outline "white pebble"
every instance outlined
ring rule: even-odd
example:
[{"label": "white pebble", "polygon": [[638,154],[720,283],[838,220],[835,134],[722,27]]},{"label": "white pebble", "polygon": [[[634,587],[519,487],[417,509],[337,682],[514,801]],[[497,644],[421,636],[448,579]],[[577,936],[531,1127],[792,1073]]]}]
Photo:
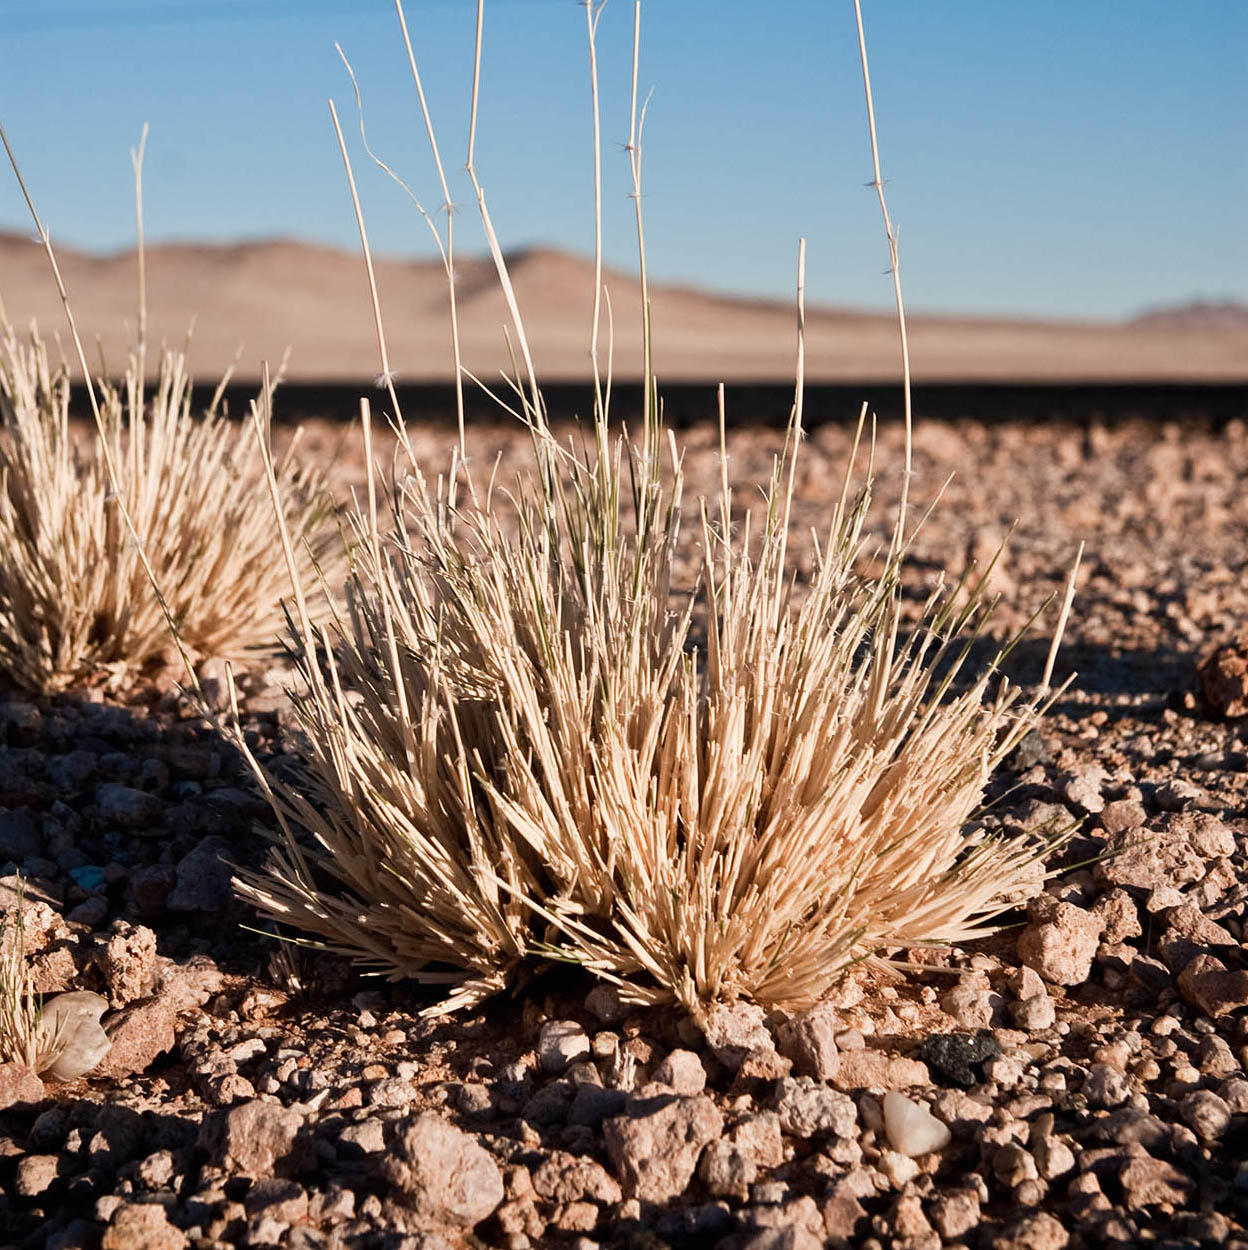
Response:
[{"label": "white pebble", "polygon": [[877,1166],[894,1188],[901,1189],[918,1175],[919,1167],[911,1158],[901,1152],[888,1150],[881,1153]]},{"label": "white pebble", "polygon": [[890,1144],[895,1151],[912,1158],[944,1148],[951,1140],[950,1130],[925,1107],[896,1092],[890,1092],[885,1095],[883,1105],[885,1129]]},{"label": "white pebble", "polygon": [[556,1075],[564,1071],[568,1065],[590,1057],[590,1044],[588,1036],[576,1021],[556,1020],[545,1023],[541,1028],[538,1045],[538,1054],[543,1071]]}]

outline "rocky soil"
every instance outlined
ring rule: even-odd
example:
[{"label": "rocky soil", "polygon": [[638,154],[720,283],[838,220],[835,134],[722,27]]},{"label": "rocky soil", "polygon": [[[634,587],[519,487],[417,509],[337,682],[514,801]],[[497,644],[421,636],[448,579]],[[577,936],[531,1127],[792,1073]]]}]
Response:
[{"label": "rocky soil", "polygon": [[[1045,1250],[1116,1244],[1248,1247],[1248,950],[1248,428],[1044,428],[1007,423],[917,429],[914,498],[924,506],[957,473],[914,543],[910,577],[917,596],[940,572],[987,559],[1017,520],[1008,553],[991,575],[1003,600],[995,629],[1007,636],[1061,586],[1079,540],[1088,544],[1060,669],[1080,676],[994,782],[986,822],[1037,831],[1077,827],[1044,891],[977,949],[897,953],[910,967],[895,980],[855,973],[828,1003],[795,1019],[738,1006],[718,1013],[705,1036],[673,1011],[631,1011],[607,988],[552,970],[478,1012],[449,1019],[422,1017],[430,992],[363,980],[336,960],[265,938],[230,892],[231,864],[260,862],[266,813],[243,768],[162,673],[117,693],[94,687],[44,701],[0,692],[0,906],[12,913],[24,877],[26,948],[40,992],[93,991],[107,1000],[108,1053],[89,1076],[45,1083],[14,1065],[0,1066],[0,1244],[54,1249],[173,1250],[232,1246],[436,1250],[450,1246],[761,1250],[831,1246]],[[289,748],[281,667],[242,675],[239,690],[251,743],[275,767]],[[797,497],[798,529],[818,524],[838,484],[849,434],[828,426],[805,443]],[[747,429],[731,437],[731,471],[744,493],[768,474],[778,435]],[[716,434],[708,427],[685,431],[690,491],[714,491]],[[360,476],[358,445],[323,426],[307,437],[347,487]],[[878,453],[881,533],[898,486],[899,432],[884,431]],[[1046,652],[1052,609],[1006,666],[1020,681],[1035,682]],[[488,428],[472,436],[477,464],[523,459],[524,437]],[[441,449],[444,431],[418,430],[419,448]],[[224,671],[205,672],[222,699]]]}]

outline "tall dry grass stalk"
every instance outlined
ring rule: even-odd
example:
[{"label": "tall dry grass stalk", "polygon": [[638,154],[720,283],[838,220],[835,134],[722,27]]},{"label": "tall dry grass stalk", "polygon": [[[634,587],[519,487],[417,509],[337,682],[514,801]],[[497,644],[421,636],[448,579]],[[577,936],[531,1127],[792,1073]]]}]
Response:
[{"label": "tall dry grass stalk", "polygon": [[[281,600],[288,586],[287,567],[272,542],[272,519],[261,486],[261,459],[249,428],[227,421],[218,409],[224,381],[205,414],[195,413],[184,352],[161,349],[157,383],[148,386],[141,173],[146,127],[134,160],[139,250],[138,337],[119,383],[102,378],[93,383],[48,236],[27,197],[63,299],[95,422],[95,437],[76,438],[70,419],[71,377],[66,363],[55,363],[35,328],[22,337],[0,312],[0,638],[0,671],[27,689],[48,693],[103,673],[134,672],[169,651],[172,624],[188,659],[217,656],[234,659],[277,647],[285,622]],[[322,570],[331,583],[343,566],[328,492],[320,477],[290,455],[279,468],[284,514],[295,539],[299,575],[311,583]]]},{"label": "tall dry grass stalk", "polygon": [[[472,473],[454,460],[450,479],[432,488],[411,456],[352,512],[347,609],[324,627],[308,619],[290,527],[280,527],[296,593],[292,649],[300,668],[301,775],[279,781],[252,761],[282,829],[266,869],[242,875],[239,889],[267,916],[384,973],[447,986],[444,1008],[474,1002],[503,987],[527,959],[569,960],[621,985],[637,1002],[678,1001],[698,1016],[713,1002],[738,998],[791,1006],[814,1002],[853,961],[889,949],[975,938],[1034,881],[1041,845],[988,836],[972,819],[991,771],[1042,711],[1001,678],[997,661],[973,675],[963,668],[990,609],[982,589],[962,584],[933,591],[917,623],[903,624],[904,507],[886,551],[876,552],[864,533],[872,488],[850,489],[866,418],[800,595],[787,553],[802,426],[804,347],[804,248],[799,252],[797,378],[792,418],[760,512],[739,507],[724,470],[719,500],[687,502],[679,451],[661,419],[644,266],[636,18],[628,152],[643,264],[644,415],[636,442],[612,433],[609,380],[597,372],[602,291],[593,292],[594,414],[581,442],[560,443],[548,425],[521,318],[474,164],[483,22],[479,4],[467,169],[511,315],[519,365],[500,400],[530,428],[536,471],[515,488],[517,522],[506,525],[475,486],[456,504],[455,486]],[[602,272],[595,38],[599,6],[586,5],[595,121],[596,274]],[[673,593],[673,558],[689,539],[701,554],[697,589],[685,598]],[[363,434],[372,466],[369,403],[362,403]],[[272,497],[283,492],[268,461]]]}]

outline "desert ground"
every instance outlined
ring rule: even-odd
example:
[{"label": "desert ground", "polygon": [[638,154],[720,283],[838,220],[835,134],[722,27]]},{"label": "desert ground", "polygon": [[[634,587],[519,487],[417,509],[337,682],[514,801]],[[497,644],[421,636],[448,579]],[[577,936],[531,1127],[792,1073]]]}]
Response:
[{"label": "desert ground", "polygon": [[[1066,1246],[1248,1246],[1248,960],[1248,639],[1248,537],[1248,424],[1032,426],[1003,417],[996,423],[918,424],[913,500],[937,505],[914,539],[905,577],[914,595],[1010,542],[992,577],[1001,598],[985,657],[1061,590],[1079,542],[1087,547],[1057,672],[1073,684],[994,778],[982,820],[1000,829],[1074,830],[1043,892],[1004,918],[1000,934],[969,949],[898,953],[904,972],[853,972],[828,1006],[793,1022],[738,1007],[704,1035],[672,1009],[635,1010],[573,971],[539,968],[516,992],[449,1019],[423,1016],[435,992],[362,978],[339,960],[274,942],[231,891],[231,865],[260,863],[267,812],[243,767],[165,672],[116,692],[94,687],[43,700],[0,692],[0,900],[13,907],[19,871],[26,881],[27,941],[40,992],[92,989],[108,997],[111,1050],[94,1074],[63,1084],[0,1067],[0,1244],[53,1250],[260,1247],[392,1250],[535,1246],[758,1250],[827,1246],[1055,1250]],[[840,484],[854,413],[812,431],[802,450],[793,529],[798,570]],[[239,697],[250,744],[275,769],[289,750],[290,706],[281,665],[239,674]],[[358,435],[325,422],[306,431],[304,450],[331,468],[341,494],[363,480]],[[744,494],[767,476],[781,434],[749,427],[730,434],[730,475]],[[1145,331],[1052,331],[1081,341],[1083,357],[1044,347],[1052,369],[1149,349]],[[495,424],[470,429],[470,457],[509,472],[526,458],[524,432]],[[875,527],[885,535],[900,486],[901,430],[880,430]],[[683,430],[689,492],[712,495],[718,482],[717,430]],[[1151,359],[1177,376],[1195,360],[1242,378],[1248,354],[1211,337],[1192,353],[1173,348]],[[1049,606],[1005,665],[1018,682],[1037,682],[1056,612]],[[442,466],[453,431],[444,424],[412,430],[421,460]],[[818,367],[835,371],[877,333],[865,323]],[[1003,328],[1001,350],[1034,351],[1037,329]],[[323,307],[324,367],[347,368]],[[916,355],[942,330],[915,331]],[[352,306],[341,323],[367,326]]]}]

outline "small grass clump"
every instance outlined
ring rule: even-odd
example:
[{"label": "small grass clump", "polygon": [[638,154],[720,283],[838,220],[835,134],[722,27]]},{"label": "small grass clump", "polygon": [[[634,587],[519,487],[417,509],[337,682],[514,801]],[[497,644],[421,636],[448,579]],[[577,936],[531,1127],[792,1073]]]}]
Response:
[{"label": "small grass clump", "polygon": [[35,1072],[40,1062],[41,1014],[26,958],[24,906],[24,897],[19,880],[17,896],[12,907],[0,910],[0,1063],[15,1063]]},{"label": "small grass clump", "polygon": [[[62,300],[94,421],[94,438],[77,438],[70,420],[71,379],[68,363],[53,364],[47,345],[34,327],[21,337],[0,309],[0,674],[34,692],[49,693],[104,676],[116,680],[170,654],[173,630],[185,661],[214,657],[236,660],[278,647],[285,621],[281,600],[287,581],[286,564],[272,542],[272,521],[261,485],[263,460],[246,425],[229,422],[218,409],[224,380],[205,414],[195,413],[185,353],[161,348],[156,385],[148,385],[142,202],[142,151],[133,154],[138,231],[138,334],[120,382],[92,377],[51,245],[1,127],[2,140],[43,243]],[[282,488],[282,518],[293,535],[299,576],[310,580],[321,570],[329,587],[342,570],[330,494],[321,477],[289,455],[275,471]]]},{"label": "small grass clump", "polygon": [[[111,1047],[111,1041],[99,1023],[108,1001],[89,990],[60,993],[43,1002],[35,992],[26,943],[29,916],[24,884],[19,875],[15,889],[0,889],[0,1064],[13,1064],[50,1080],[69,1081],[94,1069]],[[36,927],[54,914],[44,901],[35,902]]]},{"label": "small grass clump", "polygon": [[[260,486],[260,461],[251,431],[214,411],[195,415],[183,354],[164,351],[157,383],[149,390],[143,382],[140,356],[132,356],[122,385],[101,382],[96,437],[77,437],[70,421],[70,378],[66,365],[53,366],[46,345],[33,331],[24,341],[7,323],[0,326],[0,404],[5,421],[0,437],[0,671],[28,690],[47,693],[93,677],[138,670],[168,654],[171,646],[165,615],[143,563],[144,553],[186,647],[195,656],[240,659],[255,651],[275,649],[285,625],[280,601],[287,585],[285,563],[273,547],[271,518]],[[279,467],[286,519],[297,539],[301,575],[311,580],[318,562],[332,561],[337,543],[328,495],[317,476],[290,459]]]},{"label": "small grass clump", "polygon": [[[283,533],[295,590],[291,650],[299,669],[299,774],[271,777],[253,761],[282,831],[266,869],[241,876],[240,889],[265,915],[385,974],[447,986],[444,1008],[475,1002],[511,983],[526,962],[563,959],[620,985],[634,1002],[677,1001],[699,1018],[715,1003],[741,998],[790,1008],[814,1003],[854,961],[896,948],[960,942],[979,935],[1035,881],[1042,846],[988,835],[973,819],[990,773],[1043,710],[1000,678],[999,659],[975,675],[962,670],[990,609],[981,584],[937,588],[914,623],[903,616],[902,576],[908,539],[904,498],[886,550],[875,551],[865,529],[872,488],[851,489],[854,454],[801,587],[789,559],[791,508],[802,437],[804,251],[799,259],[797,378],[791,426],[758,510],[740,509],[729,484],[725,447],[719,500],[687,502],[676,441],[665,428],[654,379],[643,248],[644,411],[635,440],[612,432],[610,375],[595,378],[593,413],[580,441],[560,442],[548,422],[512,290],[473,164],[470,127],[468,170],[512,318],[518,370],[507,405],[531,431],[535,466],[513,494],[517,520],[503,522],[492,493],[457,457],[447,477],[432,488],[407,444],[397,394],[389,390],[400,453],[396,474],[351,513],[346,611],[323,626],[308,616],[292,535]],[[699,568],[692,594],[673,593],[673,560],[691,530]],[[635,46],[629,156],[641,232],[640,130]],[[595,290],[590,356],[597,365],[602,290]],[[599,6],[586,5],[592,66]],[[383,384],[390,378],[379,312]]]}]

